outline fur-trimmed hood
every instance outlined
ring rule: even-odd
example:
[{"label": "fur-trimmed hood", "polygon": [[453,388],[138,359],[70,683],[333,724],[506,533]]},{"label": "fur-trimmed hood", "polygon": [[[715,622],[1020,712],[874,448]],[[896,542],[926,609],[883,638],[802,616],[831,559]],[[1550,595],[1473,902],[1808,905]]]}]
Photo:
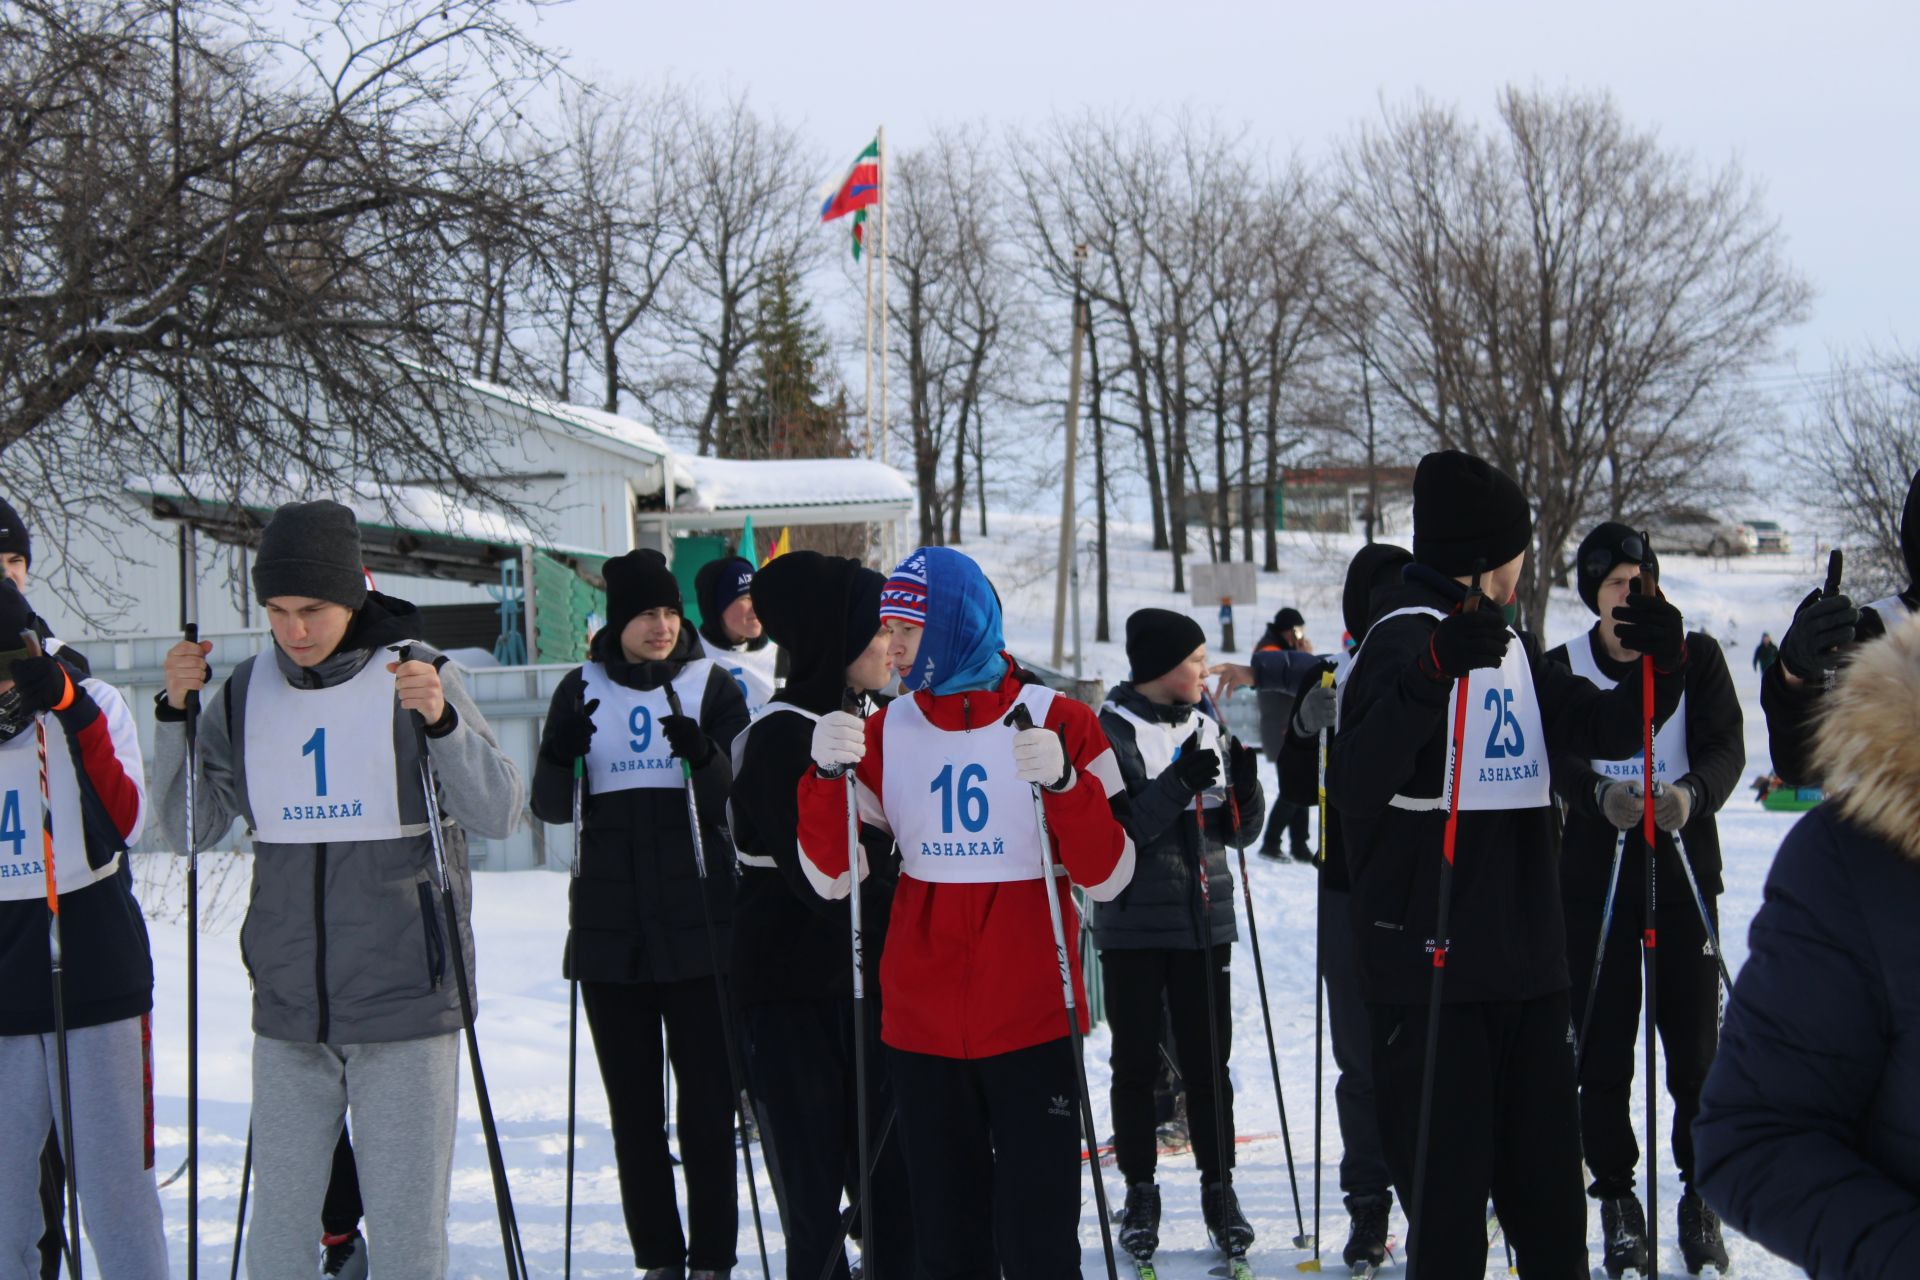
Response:
[{"label": "fur-trimmed hood", "polygon": [[1844,669],[1834,692],[1828,698],[1817,733],[1816,752],[1830,795],[1845,817],[1900,850],[1908,859],[1920,863],[1920,614],[1889,631],[1884,639],[1866,644]]}]

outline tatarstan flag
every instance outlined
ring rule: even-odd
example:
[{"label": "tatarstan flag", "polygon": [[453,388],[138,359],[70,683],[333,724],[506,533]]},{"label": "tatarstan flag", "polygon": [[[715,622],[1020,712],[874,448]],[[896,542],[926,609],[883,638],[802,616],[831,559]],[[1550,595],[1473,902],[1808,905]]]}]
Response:
[{"label": "tatarstan flag", "polygon": [[828,195],[822,206],[821,221],[831,221],[853,213],[853,251],[856,261],[861,256],[864,241],[863,232],[867,208],[877,204],[880,197],[879,144],[877,136],[857,157],[841,184]]}]

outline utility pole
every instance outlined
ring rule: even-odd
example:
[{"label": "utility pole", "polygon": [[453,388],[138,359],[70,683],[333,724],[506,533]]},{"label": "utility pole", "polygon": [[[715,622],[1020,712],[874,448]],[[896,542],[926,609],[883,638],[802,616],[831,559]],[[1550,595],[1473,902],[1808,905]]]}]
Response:
[{"label": "utility pole", "polygon": [[[1056,600],[1052,639],[1052,666],[1057,672],[1064,664],[1064,635],[1067,618],[1069,579],[1075,558],[1077,441],[1082,372],[1081,350],[1085,327],[1085,301],[1082,295],[1082,273],[1087,253],[1087,245],[1079,244],[1074,249],[1073,286],[1073,321],[1068,398],[1066,408],[1066,433],[1059,554],[1056,576]],[[1076,667],[1079,662],[1078,653],[1079,643],[1076,626]]]}]

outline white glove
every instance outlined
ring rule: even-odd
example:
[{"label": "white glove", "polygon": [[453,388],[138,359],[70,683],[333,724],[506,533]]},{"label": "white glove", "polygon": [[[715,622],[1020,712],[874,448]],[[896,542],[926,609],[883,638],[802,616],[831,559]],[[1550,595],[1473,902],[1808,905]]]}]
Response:
[{"label": "white glove", "polygon": [[843,774],[847,768],[860,762],[866,753],[865,726],[861,717],[842,711],[833,711],[821,717],[813,731],[810,754],[822,775],[831,777]]},{"label": "white glove", "polygon": [[1062,790],[1071,780],[1063,746],[1057,734],[1050,729],[1035,727],[1017,732],[1014,737],[1013,754],[1017,777],[1023,782],[1040,785],[1051,790]]}]

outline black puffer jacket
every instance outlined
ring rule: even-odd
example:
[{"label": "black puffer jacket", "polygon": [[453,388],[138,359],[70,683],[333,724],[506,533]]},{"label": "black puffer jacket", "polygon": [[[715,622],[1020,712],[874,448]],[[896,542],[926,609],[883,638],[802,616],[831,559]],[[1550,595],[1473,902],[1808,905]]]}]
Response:
[{"label": "black puffer jacket", "polygon": [[[1197,830],[1194,793],[1169,770],[1149,776],[1136,737],[1136,725],[1112,709],[1120,706],[1152,724],[1165,725],[1182,742],[1203,713],[1185,704],[1161,705],[1150,702],[1128,681],[1111,688],[1099,720],[1115,756],[1129,800],[1130,816],[1125,823],[1134,841],[1136,861],[1132,881],[1114,901],[1093,903],[1092,928],[1098,949],[1198,949],[1198,887],[1195,877]],[[1237,941],[1234,880],[1225,849],[1244,848],[1259,840],[1266,804],[1257,774],[1250,769],[1236,795],[1240,823],[1235,829],[1231,804],[1207,810],[1206,864],[1208,881],[1210,946]]]},{"label": "black puffer jacket", "polygon": [[[682,787],[630,789],[585,797],[581,862],[571,887],[570,929],[565,962],[565,976],[585,981],[626,983],[669,982],[713,975],[714,965],[699,898],[701,884]],[[731,777],[729,745],[747,723],[746,705],[735,682],[718,667],[711,670],[698,719],[717,749],[693,774],[707,864],[706,893],[722,965],[730,951],[735,859],[723,816]],[[613,682],[637,689],[653,689],[671,680],[696,653],[693,629],[684,627],[671,657],[660,662],[630,663],[609,654],[618,644],[603,628],[590,651]],[[573,761],[556,759],[543,744],[534,775],[532,810],[543,821],[569,824],[572,814]],[[580,705],[585,687],[578,669],[565,677],[551,700],[554,708]]]},{"label": "black puffer jacket", "polygon": [[1732,1226],[1820,1280],[1852,1280],[1913,1275],[1920,1234],[1920,932],[1920,733],[1920,619],[1901,624],[1861,654],[1840,677],[1815,749],[1831,798],[1799,820],[1778,852],[1749,935],[1750,951],[1727,1008],[1718,1054],[1703,1089],[1695,1131],[1698,1189]]}]

